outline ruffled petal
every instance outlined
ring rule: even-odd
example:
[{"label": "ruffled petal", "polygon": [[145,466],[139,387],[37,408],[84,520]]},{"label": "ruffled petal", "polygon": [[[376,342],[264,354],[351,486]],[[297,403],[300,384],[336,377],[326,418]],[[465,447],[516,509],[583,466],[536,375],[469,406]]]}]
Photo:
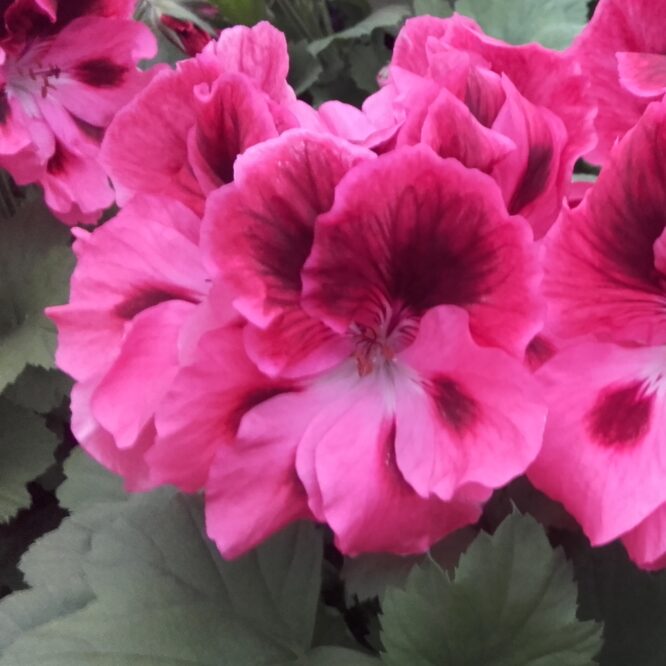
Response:
[{"label": "ruffled petal", "polygon": [[666,342],[666,327],[663,264],[658,260],[665,223],[663,212],[666,208],[666,181],[663,177],[663,155],[666,148],[666,105],[653,105],[635,128],[627,135],[612,153],[611,159],[582,203],[572,211],[565,209],[546,239],[544,292],[549,299],[549,317],[556,334],[569,337],[592,334],[617,341],[653,344]]},{"label": "ruffled petal", "polygon": [[314,219],[332,206],[336,184],[354,164],[373,157],[372,153],[331,136],[314,134],[303,130],[292,130],[278,138],[253,147],[237,160],[234,185],[217,190],[209,199],[202,229],[204,250],[209,258],[210,268],[224,275],[239,293],[234,303],[240,312],[256,325],[265,326],[285,309],[297,305],[301,286],[300,271],[311,249]]},{"label": "ruffled petal", "polygon": [[468,317],[463,310],[444,306],[430,311],[423,319],[414,343],[398,356],[397,361],[416,373],[396,380],[396,433],[395,448],[397,465],[407,482],[424,498],[434,494],[448,501],[468,483],[497,489],[523,473],[536,456],[541,446],[546,417],[545,405],[541,402],[539,386],[519,360],[511,357],[501,350],[478,347],[468,333]]},{"label": "ruffled petal", "polygon": [[525,348],[542,323],[542,306],[538,293],[540,274],[529,228],[523,219],[508,217],[495,182],[476,170],[466,169],[455,160],[442,160],[425,146],[395,150],[373,161],[357,165],[338,186],[333,210],[317,219],[314,245],[303,272],[303,308],[335,330],[344,332],[356,327],[375,329],[382,322],[420,317],[431,307],[448,304],[463,307],[469,312],[472,333],[479,343],[501,346],[522,358]]},{"label": "ruffled petal", "polygon": [[663,444],[666,433],[666,424],[662,386],[666,375],[663,352],[660,348],[624,348],[608,343],[584,342],[561,352],[536,373],[543,383],[549,414],[542,450],[527,474],[535,486],[563,505],[580,524],[594,545],[604,544],[620,536],[637,525],[666,501],[663,479],[666,472],[666,453]]}]

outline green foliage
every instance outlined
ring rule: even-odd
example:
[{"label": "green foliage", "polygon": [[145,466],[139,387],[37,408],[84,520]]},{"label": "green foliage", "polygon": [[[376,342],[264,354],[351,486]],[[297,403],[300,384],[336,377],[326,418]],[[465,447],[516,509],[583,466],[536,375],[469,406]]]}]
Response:
[{"label": "green foliage", "polygon": [[463,556],[453,576],[449,576],[433,561],[415,568],[409,576],[405,590],[388,590],[383,603],[382,638],[385,649],[382,659],[387,666],[466,666],[474,663],[490,666],[589,666],[601,647],[600,628],[594,621],[582,622],[576,619],[576,590],[571,569],[562,552],[552,549],[538,524],[531,518],[514,514],[504,521],[493,536],[481,533]]},{"label": "green foliage", "polygon": [[29,410],[19,407],[0,396],[0,522],[8,521],[20,508],[30,505],[30,495],[26,487],[27,483],[35,479],[54,463],[54,453],[57,442],[55,435],[47,428],[43,419]]},{"label": "green foliage", "polygon": [[48,370],[28,364],[23,371],[15,381],[7,387],[3,393],[3,397],[17,405],[45,414],[59,406],[64,398],[71,391],[72,381],[65,374],[53,369]]},{"label": "green foliage", "polygon": [[35,201],[23,204],[14,216],[0,218],[0,315],[0,391],[16,379],[28,363],[44,368],[53,368],[56,336],[54,327],[43,313],[44,308],[50,305],[62,303],[67,300],[69,278],[73,264],[73,257],[69,246],[70,236],[66,227],[52,217],[43,203]]},{"label": "green foliage", "polygon": [[453,4],[447,0],[413,0],[414,15],[429,15],[443,18],[447,18],[453,14]]},{"label": "green foliage", "polygon": [[90,664],[177,666],[185,663],[205,666],[270,664],[326,666],[338,663],[367,666],[377,661],[358,651],[338,646],[312,646],[321,584],[322,554],[321,536],[315,526],[304,524],[291,527],[243,558],[230,562],[224,561],[204,535],[201,500],[164,490],[145,495],[124,496],[107,473],[99,471],[80,454],[65,466],[70,477],[58,495],[74,512],[58,529],[35,543],[20,564],[32,589],[12,595],[0,604],[1,666],[36,664],[71,666]]},{"label": "green foliage", "polygon": [[267,17],[266,6],[264,0],[209,0],[211,4],[216,6],[224,20],[232,24],[240,24],[251,25]]},{"label": "green foliage", "polygon": [[499,2],[495,0],[457,0],[455,7],[457,12],[474,18],[488,34],[513,44],[522,44],[530,42],[538,42],[547,47],[555,49],[566,49],[573,39],[583,28],[587,20],[587,0],[503,0]]}]

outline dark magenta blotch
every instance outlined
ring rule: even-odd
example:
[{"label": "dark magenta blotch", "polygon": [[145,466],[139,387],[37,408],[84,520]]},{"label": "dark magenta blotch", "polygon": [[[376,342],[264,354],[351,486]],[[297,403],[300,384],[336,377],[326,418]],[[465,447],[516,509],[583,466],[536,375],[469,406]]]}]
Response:
[{"label": "dark magenta blotch", "polygon": [[4,89],[0,89],[0,125],[4,125],[7,121],[10,114],[10,108],[6,92]]},{"label": "dark magenta blotch", "polygon": [[552,145],[534,145],[530,149],[526,166],[522,176],[508,206],[510,214],[517,214],[536,199],[545,190],[551,171],[554,154]]},{"label": "dark magenta blotch", "polygon": [[437,412],[446,427],[458,435],[462,435],[472,430],[479,417],[479,404],[467,394],[459,384],[450,378],[442,376],[431,380],[430,387],[430,394],[437,408]]},{"label": "dark magenta blotch", "polygon": [[77,65],[74,72],[74,76],[81,82],[93,87],[104,88],[116,87],[122,83],[127,72],[128,68],[105,58],[98,58],[85,61]]},{"label": "dark magenta blotch", "polygon": [[199,298],[194,298],[190,295],[179,291],[175,288],[163,287],[154,287],[141,290],[116,305],[114,309],[114,313],[123,319],[130,320],[146,309],[168,301],[177,300],[194,303],[195,304],[199,302]]},{"label": "dark magenta blotch", "polygon": [[653,396],[644,394],[642,382],[635,382],[619,387],[607,388],[600,393],[586,420],[590,435],[593,440],[604,446],[629,446],[637,444],[649,430],[651,416],[653,405]]},{"label": "dark magenta blotch", "polygon": [[56,141],[53,155],[49,159],[46,166],[47,172],[51,175],[58,175],[64,173],[67,169],[67,165],[69,160],[67,152],[64,147],[60,142]]}]

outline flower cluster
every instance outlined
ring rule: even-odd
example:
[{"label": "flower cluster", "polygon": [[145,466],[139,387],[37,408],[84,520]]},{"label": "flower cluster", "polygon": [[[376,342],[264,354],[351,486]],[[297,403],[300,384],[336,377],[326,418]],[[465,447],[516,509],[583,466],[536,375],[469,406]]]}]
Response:
[{"label": "flower cluster", "polygon": [[[63,220],[83,220],[110,204],[109,175],[121,211],[93,233],[75,228],[77,264],[68,305],[49,308],[59,330],[58,364],[77,381],[72,394],[73,432],[86,450],[138,491],[169,483],[189,492],[205,490],[208,532],[225,556],[238,556],[290,522],[303,519],[329,524],[341,552],[419,553],[456,528],[475,522],[491,492],[526,472],[536,486],[566,506],[595,545],[621,537],[634,561],[649,569],[666,565],[666,436],[661,430],[666,397],[665,248],[666,177],[660,159],[666,147],[665,83],[660,25],[648,0],[601,0],[595,17],[569,51],[558,53],[534,44],[514,47],[489,37],[469,18],[410,19],[398,36],[382,87],[359,108],[328,101],[316,110],[298,99],[286,81],[289,63],[284,35],[267,24],[231,28],[177,67],[140,74],[132,65],[153,46],[141,27],[122,18],[128,2],[88,2],[85,17],[36,0],[31,14],[16,0],[4,12],[0,157],[17,178],[41,182]],[[601,177],[582,197],[572,170],[582,156],[603,164]],[[94,28],[113,32],[110,40],[69,37],[65,48],[61,35]],[[47,38],[30,25],[30,43],[14,15],[37,22]]]},{"label": "flower cluster", "polygon": [[71,224],[95,222],[103,210],[113,203],[114,195],[98,156],[101,136],[116,112],[142,88],[152,74],[142,73],[135,67],[139,60],[152,57],[156,49],[154,37],[146,27],[130,19],[135,0],[11,0],[0,3],[0,167],[7,169],[19,184],[38,182],[43,188],[47,204],[64,221]]}]

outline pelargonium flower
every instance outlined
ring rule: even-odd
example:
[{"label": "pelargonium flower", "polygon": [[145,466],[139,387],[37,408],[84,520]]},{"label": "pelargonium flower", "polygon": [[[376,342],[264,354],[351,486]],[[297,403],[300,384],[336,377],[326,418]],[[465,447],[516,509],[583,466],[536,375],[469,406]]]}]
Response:
[{"label": "pelargonium flower", "polygon": [[201,220],[180,202],[163,197],[141,197],[132,201],[114,218],[91,233],[77,227],[74,248],[77,265],[72,277],[69,304],[47,308],[47,314],[58,326],[59,342],[56,358],[57,365],[77,381],[71,394],[72,429],[79,442],[92,456],[115,472],[124,476],[129,490],[142,490],[155,485],[143,457],[154,439],[153,414],[179,366],[181,356],[196,339],[196,310],[210,288],[198,246]]},{"label": "pelargonium flower", "polygon": [[104,171],[97,160],[101,135],[115,113],[144,85],[148,76],[137,69],[136,62],[153,56],[156,48],[153,36],[146,27],[129,19],[135,2],[130,0],[102,0],[79,2],[32,0],[13,0],[0,6],[0,163],[21,185],[36,181],[43,186],[47,204],[65,223],[95,222],[101,211],[113,203],[113,194]]},{"label": "pelargonium flower", "polygon": [[422,17],[409,20],[398,36],[384,87],[366,101],[361,112],[335,102],[323,105],[319,113],[322,120],[332,131],[383,152],[391,136],[395,145],[428,144],[443,157],[455,157],[468,166],[480,169],[492,175],[500,185],[510,213],[526,216],[539,238],[554,221],[570,185],[575,161],[592,147],[595,140],[592,122],[594,110],[586,94],[587,83],[578,66],[571,58],[537,45],[512,46],[486,36],[473,20],[457,15],[449,19]]},{"label": "pelargonium flower", "polygon": [[342,552],[387,551],[402,553],[422,551],[451,530],[478,517],[480,504],[496,488],[523,472],[539,450],[545,417],[534,381],[521,362],[527,344],[541,326],[540,277],[531,231],[523,218],[508,216],[497,185],[486,175],[440,157],[426,146],[400,148],[380,157],[332,136],[294,130],[249,149],[236,161],[234,183],[210,195],[201,238],[214,282],[246,320],[206,332],[192,357],[194,362],[180,371],[156,415],[157,442],[146,458],[159,477],[188,490],[206,487],[208,531],[224,554],[232,557],[248,549],[288,522],[307,517],[330,524]]},{"label": "pelargonium flower", "polygon": [[566,210],[546,238],[544,290],[549,302],[549,326],[565,343],[565,348],[536,373],[544,384],[550,411],[542,451],[528,474],[535,485],[564,505],[579,522],[594,546],[622,537],[634,561],[647,568],[665,564],[666,534],[662,528],[666,503],[664,417],[666,413],[666,321],[664,317],[665,275],[666,181],[663,176],[663,155],[666,148],[666,106],[654,103],[639,122],[614,149],[599,178],[578,208]]},{"label": "pelargonium flower", "polygon": [[580,64],[591,83],[591,92],[598,107],[598,113],[595,123],[599,138],[597,147],[587,155],[590,160],[601,164],[607,159],[613,143],[636,123],[650,102],[666,93],[666,35],[663,30],[664,10],[662,3],[651,0],[601,0],[597,6],[594,15],[572,47],[571,54]]},{"label": "pelargonium flower", "polygon": [[205,196],[214,189],[232,180],[234,159],[248,147],[275,136],[286,128],[300,126],[300,115],[314,115],[314,111],[298,100],[286,81],[289,64],[285,36],[268,23],[262,22],[251,28],[237,26],[223,31],[217,41],[210,42],[197,57],[177,63],[175,70],[163,71],[129,104],[118,114],[106,133],[101,158],[111,176],[121,202],[137,193],[164,194],[178,198],[199,213],[203,212]]}]

